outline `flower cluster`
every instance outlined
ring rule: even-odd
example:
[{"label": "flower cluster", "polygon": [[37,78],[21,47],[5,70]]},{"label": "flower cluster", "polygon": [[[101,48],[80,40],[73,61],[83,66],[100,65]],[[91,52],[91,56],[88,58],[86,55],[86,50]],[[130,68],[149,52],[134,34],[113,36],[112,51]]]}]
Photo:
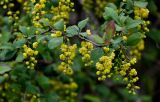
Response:
[{"label": "flower cluster", "polygon": [[86,13],[90,13],[89,12],[92,8],[95,12],[95,15],[99,17],[102,17],[103,15],[104,9],[108,3],[112,1],[113,2],[115,1],[113,0],[106,0],[108,1],[104,0],[95,0],[97,1],[91,0],[82,0],[83,9],[88,12]]},{"label": "flower cluster", "polygon": [[141,51],[145,50],[144,49],[144,40],[141,40],[139,43],[130,50],[130,55],[137,58],[138,59],[142,58],[141,57]]},{"label": "flower cluster", "polygon": [[89,66],[93,64],[93,60],[92,62],[91,58],[90,54],[91,56],[91,52],[93,48],[93,44],[89,42],[82,41],[81,44],[82,47],[79,49],[80,54],[83,56],[82,59],[83,62],[85,62],[85,66]]},{"label": "flower cluster", "polygon": [[73,70],[72,70],[71,66],[73,63],[73,59],[75,58],[77,45],[75,44],[71,46],[65,45],[67,44],[62,44],[61,46],[61,50],[62,54],[60,56],[60,60],[62,61],[58,68],[58,69],[68,75],[72,75],[73,74]]},{"label": "flower cluster", "polygon": [[137,61],[137,59],[136,58],[132,58],[129,62],[126,60],[122,61],[122,63],[120,67],[119,73],[123,78],[123,79],[127,84],[127,88],[129,91],[129,93],[135,94],[135,90],[139,89],[140,87],[135,85],[135,84],[138,80],[140,78],[137,77],[137,73],[136,69],[132,68],[131,69],[131,65],[134,65]]},{"label": "flower cluster", "polygon": [[[110,78],[112,74],[111,71],[113,65],[112,60],[114,59],[115,55],[115,54],[113,51],[109,56],[107,55],[103,56],[99,58],[99,62],[96,63],[96,68],[97,70],[96,75],[98,75],[98,80],[105,80],[107,77]],[[106,47],[103,49],[107,50]]]},{"label": "flower cluster", "polygon": [[102,17],[103,15],[104,9],[108,2],[109,1],[103,0],[96,0],[96,5],[95,12],[98,17]]},{"label": "flower cluster", "polygon": [[143,8],[135,7],[134,9],[135,19],[140,19],[147,18],[149,14],[149,10],[147,8]]},{"label": "flower cluster", "polygon": [[[43,16],[47,13],[43,10],[45,7],[46,0],[40,0],[40,1],[36,3],[35,2],[35,0],[32,0],[33,5],[34,3],[36,4],[34,6],[34,8],[32,12],[33,17],[32,18],[33,25],[38,28],[38,27],[41,28],[42,26],[39,20],[42,18],[43,18]],[[49,20],[47,18],[44,19]]]},{"label": "flower cluster", "polygon": [[145,21],[144,19],[148,18],[149,12],[150,11],[146,8],[143,8],[135,7],[134,10],[135,19],[139,19],[143,20],[143,25],[139,25],[138,28],[138,29],[142,29],[146,32],[143,33],[148,32],[149,32],[149,30],[147,26],[150,24],[150,21]]},{"label": "flower cluster", "polygon": [[65,19],[63,20],[68,21],[69,19],[69,15],[71,11],[74,11],[73,6],[74,8],[74,3],[69,0],[59,0],[59,3],[57,7],[53,7],[55,6],[51,7],[51,11],[50,12],[55,15],[53,16],[52,20],[56,22],[57,21],[61,19]]},{"label": "flower cluster", "polygon": [[30,101],[28,102],[40,102],[40,94],[26,94],[26,99]]},{"label": "flower cluster", "polygon": [[56,86],[54,87],[54,91],[55,91],[62,97],[58,99],[60,100],[58,101],[64,101],[65,100],[67,102],[76,102],[75,99],[77,95],[77,93],[75,91],[77,90],[78,86],[76,82],[72,81],[68,83],[63,83],[59,81],[55,80],[53,81],[52,82],[53,86]]},{"label": "flower cluster", "polygon": [[[23,46],[24,51],[23,56],[25,60],[25,64],[27,65],[27,68],[32,69],[34,69],[35,65],[37,62],[37,60],[35,58],[36,55],[38,55],[38,51],[34,50],[30,48],[26,45]],[[37,48],[38,44],[38,42],[34,42],[32,46],[34,49]]]},{"label": "flower cluster", "polygon": [[8,16],[9,20],[9,22],[13,23],[13,31],[17,31],[18,26],[18,22],[20,13],[20,10],[18,10],[14,11],[15,4],[9,0],[1,0],[0,2],[0,6],[2,6],[4,7],[2,8],[7,10],[6,15]]},{"label": "flower cluster", "polygon": [[28,14],[31,12],[30,1],[26,0],[25,2],[24,0],[23,6],[23,10]]},{"label": "flower cluster", "polygon": [[[144,19],[148,18],[149,12],[150,11],[146,8],[135,7],[134,9],[134,13],[135,17],[133,18],[138,19],[139,19],[143,21],[143,24],[139,25],[138,26],[138,31],[139,29],[142,33],[142,37],[145,38],[146,37],[145,34],[147,32],[149,32],[148,25],[150,25],[150,21]],[[130,52],[131,56],[136,57],[138,59],[142,58],[141,57],[141,52],[144,48],[144,40],[142,39],[137,45],[131,48]]]},{"label": "flower cluster", "polygon": [[5,9],[10,9],[14,7],[15,6],[14,3],[11,3],[10,0],[1,0],[0,3],[1,6],[2,4],[2,8]]}]

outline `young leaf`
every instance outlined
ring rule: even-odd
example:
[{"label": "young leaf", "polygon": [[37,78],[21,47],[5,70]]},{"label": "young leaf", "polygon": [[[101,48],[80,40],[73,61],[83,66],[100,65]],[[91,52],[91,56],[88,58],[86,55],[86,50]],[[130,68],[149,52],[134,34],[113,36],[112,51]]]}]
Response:
[{"label": "young leaf", "polygon": [[85,27],[89,20],[88,18],[84,20],[83,20],[78,23],[78,26],[80,29],[81,30]]},{"label": "young leaf", "polygon": [[113,19],[115,21],[117,21],[115,22],[119,24],[119,20],[118,13],[116,12],[117,11],[112,8],[108,7],[105,8],[105,13],[103,14],[104,18],[104,19],[108,20]]},{"label": "young leaf", "polygon": [[105,32],[103,36],[103,39],[108,42],[110,42],[110,41],[115,34],[116,29],[115,24],[116,23],[112,20],[113,21],[108,22],[106,26]]}]

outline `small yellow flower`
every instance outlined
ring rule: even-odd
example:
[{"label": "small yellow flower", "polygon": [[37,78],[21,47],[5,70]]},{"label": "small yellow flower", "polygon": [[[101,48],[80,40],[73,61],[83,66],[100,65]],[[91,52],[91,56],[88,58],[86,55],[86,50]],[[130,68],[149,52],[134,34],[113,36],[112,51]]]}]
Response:
[{"label": "small yellow flower", "polygon": [[90,35],[92,34],[90,30],[86,30],[86,32],[89,36]]},{"label": "small yellow flower", "polygon": [[121,38],[125,41],[127,41],[127,38],[128,37],[124,36]]},{"label": "small yellow flower", "polygon": [[38,42],[34,42],[32,45],[33,48],[37,48],[38,46]]}]

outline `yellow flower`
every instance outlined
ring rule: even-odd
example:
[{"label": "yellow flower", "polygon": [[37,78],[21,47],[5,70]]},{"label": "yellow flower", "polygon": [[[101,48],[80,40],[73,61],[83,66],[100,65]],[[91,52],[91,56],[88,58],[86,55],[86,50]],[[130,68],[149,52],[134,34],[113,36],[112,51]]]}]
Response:
[{"label": "yellow flower", "polygon": [[90,30],[86,30],[86,33],[89,35],[91,35],[91,31]]},{"label": "yellow flower", "polygon": [[128,37],[124,36],[121,38],[125,41],[128,39],[126,38]]},{"label": "yellow flower", "polygon": [[34,42],[32,45],[33,48],[37,48],[38,46],[38,42]]},{"label": "yellow flower", "polygon": [[131,69],[130,73],[128,74],[131,76],[136,76],[137,75],[137,71],[135,69]]},{"label": "yellow flower", "polygon": [[93,49],[93,44],[89,42],[82,41],[81,44],[82,47],[79,49],[79,51],[82,56],[82,61],[86,63],[85,64],[86,67],[92,65],[93,63],[92,59],[91,61],[91,55],[90,57],[91,53],[91,52]]}]

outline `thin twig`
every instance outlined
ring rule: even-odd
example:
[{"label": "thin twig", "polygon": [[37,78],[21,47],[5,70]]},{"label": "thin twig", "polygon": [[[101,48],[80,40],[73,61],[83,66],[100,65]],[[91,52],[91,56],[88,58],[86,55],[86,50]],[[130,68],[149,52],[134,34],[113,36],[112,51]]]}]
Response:
[{"label": "thin twig", "polygon": [[94,42],[86,38],[79,35],[78,37],[83,40],[85,40],[89,42],[90,42],[96,46],[101,47],[105,46],[106,45],[101,45]]},{"label": "thin twig", "polygon": [[41,35],[42,35],[53,30],[54,29],[49,26],[49,29],[41,33]]}]

